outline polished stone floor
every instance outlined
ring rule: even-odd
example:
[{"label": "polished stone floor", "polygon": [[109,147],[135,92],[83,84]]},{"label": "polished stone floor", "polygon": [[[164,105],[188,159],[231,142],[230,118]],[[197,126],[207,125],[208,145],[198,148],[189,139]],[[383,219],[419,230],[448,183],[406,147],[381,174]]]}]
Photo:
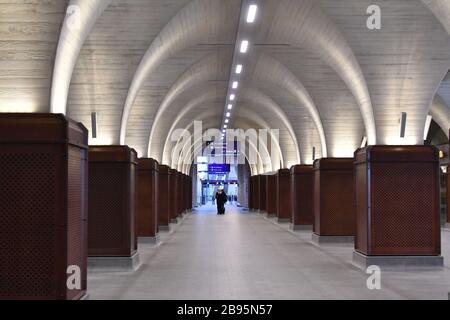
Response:
[{"label": "polished stone floor", "polygon": [[450,291],[450,231],[442,231],[443,252],[446,266],[440,271],[432,270],[390,272],[381,272],[381,290],[368,290],[366,283],[369,275],[352,264],[352,245],[338,245],[316,246],[311,241],[311,232],[291,232],[286,224],[279,225],[274,221],[256,213],[243,212],[234,207],[228,207],[226,216],[217,216],[213,207],[205,207],[187,215],[173,229],[171,233],[162,234],[162,242],[158,247],[140,246],[139,251],[142,265],[136,272],[124,273],[88,273],[88,291],[91,299],[221,299],[262,299],[266,300],[289,299],[447,299]]}]

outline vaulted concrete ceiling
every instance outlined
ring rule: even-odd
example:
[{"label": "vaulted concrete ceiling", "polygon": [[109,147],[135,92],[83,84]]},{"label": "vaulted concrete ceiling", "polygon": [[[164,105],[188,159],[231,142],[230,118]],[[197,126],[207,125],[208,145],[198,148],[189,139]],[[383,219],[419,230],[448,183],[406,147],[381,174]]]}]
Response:
[{"label": "vaulted concrete ceiling", "polygon": [[[450,80],[445,76],[450,68],[450,0],[386,0],[379,3],[382,15],[381,30],[369,30],[366,26],[368,5],[375,4],[370,0],[254,0],[259,6],[256,23],[248,26],[243,20],[250,0],[52,0],[0,1],[0,111],[39,112],[63,112],[91,128],[90,115],[96,111],[98,119],[98,138],[89,142],[96,144],[114,144],[125,143],[137,149],[141,156],[151,156],[167,164],[172,164],[171,155],[177,143],[170,141],[170,135],[178,128],[190,127],[195,120],[204,120],[203,129],[220,127],[238,46],[244,38],[250,41],[249,53],[237,57],[244,65],[244,72],[239,76],[240,88],[230,122],[230,127],[280,129],[280,157],[285,167],[298,163],[311,163],[313,147],[317,157],[351,157],[365,135],[371,144],[421,143],[426,116],[429,112],[441,126],[449,126]],[[407,140],[398,140],[398,120],[401,112],[408,112]],[[259,164],[251,168],[261,173],[276,167],[278,160],[273,158],[270,165]],[[260,162],[266,162],[267,155],[262,151]]]},{"label": "vaulted concrete ceiling", "polygon": [[50,92],[52,84],[52,72],[55,61],[55,55],[68,2],[64,0],[31,1],[15,0],[1,0],[0,5],[0,112],[49,112],[50,98]]}]

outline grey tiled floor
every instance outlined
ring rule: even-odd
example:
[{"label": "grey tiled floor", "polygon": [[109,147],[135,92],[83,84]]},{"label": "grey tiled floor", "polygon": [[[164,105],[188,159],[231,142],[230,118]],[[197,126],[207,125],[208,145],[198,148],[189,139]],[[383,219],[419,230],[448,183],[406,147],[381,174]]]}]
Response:
[{"label": "grey tiled floor", "polygon": [[170,234],[162,234],[162,244],[157,247],[139,247],[142,265],[135,273],[88,273],[88,289],[91,299],[263,299],[271,300],[284,299],[447,299],[450,288],[450,232],[443,230],[443,245],[446,267],[440,271],[400,272],[382,272],[382,289],[373,291],[367,289],[366,282],[368,275],[351,264],[353,247],[348,245],[318,247],[310,242],[311,232],[290,232],[286,225],[279,225],[254,213],[242,213],[237,208],[229,207],[226,216],[216,216],[212,207],[201,209],[185,217]]}]

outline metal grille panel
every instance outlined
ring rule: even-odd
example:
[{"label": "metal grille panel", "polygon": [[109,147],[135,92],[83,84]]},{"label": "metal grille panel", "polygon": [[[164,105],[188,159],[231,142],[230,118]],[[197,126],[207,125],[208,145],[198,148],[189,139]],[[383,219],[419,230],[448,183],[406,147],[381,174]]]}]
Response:
[{"label": "metal grille panel", "polygon": [[22,297],[55,297],[57,292],[54,284],[57,282],[57,270],[55,262],[57,253],[57,203],[55,186],[57,185],[57,177],[55,169],[58,161],[57,154],[53,153],[24,153],[19,152],[1,153],[0,160],[0,244],[1,249],[0,278],[0,297],[15,297],[19,292]]},{"label": "metal grille panel", "polygon": [[433,168],[426,164],[417,164],[413,167],[401,163],[397,164],[374,164],[372,179],[373,190],[372,203],[373,208],[372,223],[372,232],[373,246],[382,250],[386,248],[408,248],[425,249],[434,247],[433,228],[433,222],[435,218],[432,214],[434,205],[434,184],[431,178],[435,175]]},{"label": "metal grille panel", "polygon": [[124,196],[127,192],[126,175],[122,168],[123,164],[105,163],[90,163],[89,172],[89,221],[88,226],[89,230],[88,234],[89,238],[89,255],[105,254],[119,252],[126,241],[126,234],[124,226],[126,222],[123,212],[127,207],[123,200]]}]

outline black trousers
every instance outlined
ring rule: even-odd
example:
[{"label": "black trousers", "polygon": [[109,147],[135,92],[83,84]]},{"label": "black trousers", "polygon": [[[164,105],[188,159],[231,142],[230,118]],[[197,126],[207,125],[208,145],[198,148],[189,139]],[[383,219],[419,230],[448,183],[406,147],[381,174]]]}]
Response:
[{"label": "black trousers", "polygon": [[217,203],[217,210],[219,214],[225,214],[225,205],[222,203]]}]

